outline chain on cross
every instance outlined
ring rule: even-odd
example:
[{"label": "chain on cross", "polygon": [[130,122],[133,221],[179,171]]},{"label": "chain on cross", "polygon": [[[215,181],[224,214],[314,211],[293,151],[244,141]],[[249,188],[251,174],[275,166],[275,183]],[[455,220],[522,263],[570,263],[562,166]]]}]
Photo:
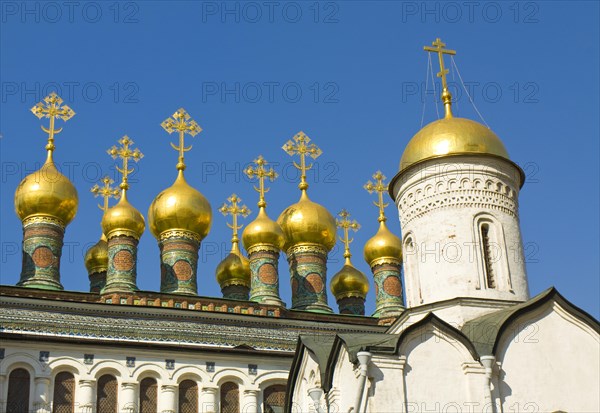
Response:
[{"label": "chain on cross", "polygon": [[238,225],[238,216],[247,217],[251,212],[249,208],[245,205],[240,206],[241,200],[236,194],[232,194],[227,200],[229,204],[225,203],[219,208],[219,212],[221,212],[224,216],[231,215],[232,217],[232,224],[227,223],[227,226],[233,230],[232,242],[235,243],[239,241],[238,234],[239,228],[240,230],[244,225]]},{"label": "chain on cross", "polygon": [[119,199],[120,195],[119,189],[111,186],[114,182],[110,177],[106,176],[102,178],[103,187],[96,184],[91,188],[91,191],[94,195],[94,197],[103,196],[103,205],[97,205],[103,211],[107,211],[109,204],[109,198]]},{"label": "chain on cross", "polygon": [[437,53],[439,58],[440,70],[436,75],[441,78],[442,82],[442,100],[445,106],[446,110],[446,116],[451,116],[451,102],[452,98],[448,88],[446,75],[449,73],[449,70],[445,68],[443,54],[456,55],[456,51],[443,48],[447,45],[442,42],[440,38],[437,38],[432,44],[433,47],[429,46],[424,46],[425,51]]},{"label": "chain on cross", "polygon": [[308,188],[308,185],[306,181],[306,171],[310,169],[314,165],[306,165],[306,156],[308,155],[313,159],[317,159],[322,154],[322,150],[313,143],[308,143],[312,140],[300,130],[293,138],[293,140],[289,140],[283,145],[282,149],[291,156],[298,155],[300,158],[300,166],[294,161],[293,163],[296,168],[300,170],[301,174],[301,181],[299,185],[299,189],[304,190]]},{"label": "chain on cross", "polygon": [[129,188],[128,179],[128,175],[132,173],[134,169],[129,169],[129,159],[133,159],[137,163],[144,156],[138,148],[133,149],[129,147],[135,143],[126,134],[117,142],[122,146],[118,147],[113,145],[107,152],[113,159],[121,158],[122,162],[122,168],[116,167],[117,171],[122,174],[122,181],[119,187],[125,191]]},{"label": "chain on cross", "polygon": [[48,142],[45,149],[51,152],[55,149],[54,140],[54,136],[62,131],[63,128],[55,129],[55,119],[57,118],[61,119],[65,122],[72,118],[76,114],[68,105],[62,105],[63,101],[56,93],[52,92],[40,102],[33,106],[31,110],[34,115],[40,119],[45,117],[50,119],[48,128],[41,126],[42,130],[48,134]]},{"label": "chain on cross", "polygon": [[376,192],[378,197],[378,201],[373,201],[374,205],[379,208],[379,216],[378,221],[381,222],[386,221],[384,209],[390,204],[384,203],[383,194],[388,188],[387,184],[383,182],[386,178],[381,171],[377,171],[372,177],[376,182],[369,181],[364,185],[364,189],[371,193]]},{"label": "chain on cross", "polygon": [[341,218],[336,219],[336,223],[337,227],[343,229],[343,237],[338,237],[344,244],[345,251],[344,254],[344,258],[351,258],[350,248],[350,244],[353,242],[353,238],[349,238],[349,231],[351,230],[355,232],[360,229],[360,224],[355,220],[350,220],[350,214],[346,209],[342,209],[337,215]]},{"label": "chain on cross", "polygon": [[179,152],[179,157],[177,167],[178,170],[185,170],[184,153],[192,149],[192,145],[185,147],[185,135],[187,134],[193,137],[202,131],[202,128],[190,116],[183,108],[179,108],[171,117],[164,120],[161,124],[164,130],[170,134],[174,132],[179,132],[179,145],[176,145],[171,142],[172,148]]},{"label": "chain on cross", "polygon": [[278,175],[271,166],[268,170],[264,167],[269,163],[262,157],[264,156],[260,155],[253,161],[256,167],[249,166],[243,171],[250,179],[257,178],[259,185],[259,187],[254,186],[254,188],[259,194],[259,200],[258,205],[260,209],[266,207],[265,195],[271,188],[265,188],[264,182],[267,178],[272,183],[278,176]]}]

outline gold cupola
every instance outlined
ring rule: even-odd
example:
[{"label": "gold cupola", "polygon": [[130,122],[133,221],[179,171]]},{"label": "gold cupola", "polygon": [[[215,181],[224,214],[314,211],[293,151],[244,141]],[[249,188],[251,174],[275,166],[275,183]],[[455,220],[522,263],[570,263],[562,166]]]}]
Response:
[{"label": "gold cupola", "polygon": [[55,129],[55,119],[59,118],[65,121],[69,120],[75,113],[68,105],[61,106],[63,100],[53,92],[44,99],[45,104],[41,102],[35,105],[31,110],[39,119],[44,117],[49,118],[49,128],[42,126],[42,130],[48,134],[48,142],[45,148],[47,152],[46,161],[40,169],[24,178],[16,189],[14,200],[15,210],[22,222],[33,218],[57,220],[64,228],[72,221],[76,214],[78,206],[78,195],[74,186],[66,176],[59,172],[53,160],[54,142],[55,135],[61,132],[63,128]]},{"label": "gold cupola", "polygon": [[305,160],[306,154],[314,159],[320,156],[322,152],[314,143],[309,144],[311,139],[300,131],[294,138],[286,143],[282,148],[290,155],[300,155],[300,165],[293,164],[301,171],[301,181],[298,187],[301,191],[301,196],[298,202],[286,208],[280,215],[277,221],[283,232],[285,240],[284,247],[286,251],[292,246],[305,243],[320,245],[329,251],[334,247],[336,240],[336,226],[335,219],[325,207],[310,200],[307,193],[306,171],[312,167],[306,165]]},{"label": "gold cupola", "polygon": [[[108,267],[108,245],[106,236],[102,233],[100,240],[86,251],[84,261],[88,274],[92,274],[102,272],[106,272]],[[91,189],[91,191],[95,197],[102,196],[103,200],[103,205],[97,205],[103,212],[103,213],[109,209],[109,200],[111,197],[117,199],[119,198],[120,194],[119,190],[114,188],[111,186],[114,182],[110,177],[106,176],[102,178],[102,186],[95,184]]]},{"label": "gold cupola", "polygon": [[88,274],[92,274],[106,271],[108,267],[108,245],[107,240],[104,234],[102,234],[101,238],[98,242],[88,249],[85,255],[84,260],[85,266],[88,272]]},{"label": "gold cupola", "polygon": [[276,172],[271,168],[268,170],[265,169],[266,160],[261,155],[254,161],[256,168],[249,167],[245,169],[244,173],[250,178],[256,177],[259,182],[259,187],[254,189],[259,193],[259,200],[258,204],[259,210],[257,217],[252,222],[247,225],[242,234],[242,240],[245,248],[248,252],[251,247],[262,244],[273,246],[280,250],[283,248],[285,240],[283,232],[280,226],[267,215],[266,208],[265,193],[269,190],[264,187],[264,180],[268,178],[272,183],[277,176]]},{"label": "gold cupola", "polygon": [[[227,287],[240,286],[249,290],[251,282],[251,275],[249,261],[241,252],[239,248],[238,230],[243,226],[238,225],[238,216],[247,217],[250,213],[249,208],[245,205],[239,206],[241,200],[235,193],[228,198],[229,204],[225,203],[218,210],[225,216],[232,215],[232,224],[226,223],[233,230],[233,235],[231,240],[232,246],[231,251],[224,260],[219,263],[216,269],[216,278],[224,294],[225,298],[243,298],[238,296],[227,294]],[[245,294],[247,300],[247,290]]]},{"label": "gold cupola", "polygon": [[372,267],[378,263],[391,260],[401,264],[402,256],[402,243],[399,237],[390,232],[386,224],[385,208],[388,204],[384,203],[383,198],[383,193],[387,190],[387,186],[383,182],[386,178],[381,171],[377,171],[373,176],[374,182],[368,181],[363,187],[370,193],[376,192],[378,196],[378,201],[373,203],[379,208],[379,215],[378,220],[379,224],[379,228],[376,234],[365,243],[364,250],[364,260]]},{"label": "gold cupola", "polygon": [[102,220],[102,230],[108,239],[119,235],[129,236],[139,240],[145,229],[145,221],[143,215],[133,206],[129,202],[127,198],[127,190],[129,189],[128,176],[134,169],[128,169],[128,162],[130,158],[137,162],[144,156],[138,149],[131,149],[130,147],[134,142],[127,135],[119,140],[120,148],[114,146],[107,151],[115,160],[118,157],[122,159],[123,164],[123,168],[116,167],[122,175],[122,181],[119,186],[121,190],[121,195],[118,203],[105,211]]},{"label": "gold cupola", "polygon": [[191,146],[185,148],[184,141],[185,133],[194,136],[203,130],[181,107],[172,117],[165,120],[161,125],[168,133],[179,132],[179,146],[171,145],[175,150],[179,151],[179,161],[177,165],[178,174],[174,183],[168,188],[162,191],[153,201],[148,211],[148,218],[151,232],[159,241],[162,234],[181,231],[195,234],[199,241],[205,238],[209,233],[212,222],[212,210],[209,202],[200,192],[188,184],[184,176],[185,165],[184,160],[184,153],[190,150]]},{"label": "gold cupola", "polygon": [[[470,119],[454,117],[451,109],[452,97],[448,88],[446,76],[449,70],[444,67],[443,54],[453,55],[457,53],[453,50],[444,49],[445,45],[439,38],[433,43],[433,47],[425,46],[424,50],[437,53],[441,69],[438,75],[442,80],[442,101],[444,105],[445,114],[444,118],[431,122],[416,133],[409,142],[404,151],[401,158],[399,168],[400,173],[412,166],[427,160],[444,157],[463,155],[480,155],[501,158],[512,162],[506,149],[500,138],[488,127]],[[518,167],[521,178],[521,186],[524,182],[524,172]]]},{"label": "gold cupola", "polygon": [[343,230],[343,237],[339,238],[344,244],[345,251],[344,253],[345,263],[341,270],[334,275],[331,281],[330,288],[338,303],[343,299],[348,298],[359,298],[364,300],[369,290],[369,282],[366,276],[362,272],[355,268],[351,261],[351,255],[349,246],[352,241],[349,237],[349,230],[357,231],[360,227],[357,221],[350,221],[349,214],[346,210],[342,210],[339,214],[340,218],[336,221],[337,226]]}]

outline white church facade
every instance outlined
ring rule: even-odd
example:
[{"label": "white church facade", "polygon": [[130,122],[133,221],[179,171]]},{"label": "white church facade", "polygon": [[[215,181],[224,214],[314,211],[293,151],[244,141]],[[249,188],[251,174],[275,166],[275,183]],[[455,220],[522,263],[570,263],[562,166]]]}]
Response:
[{"label": "white church facade", "polygon": [[[379,197],[379,231],[364,247],[364,257],[372,271],[371,281],[351,263],[349,231],[359,228],[344,210],[337,219],[308,197],[305,161],[322,153],[302,131],[283,146],[286,153],[300,157],[300,199],[273,221],[267,216],[264,181],[277,177],[260,156],[246,173],[259,184],[258,214],[238,237],[238,220],[249,213],[234,194],[219,211],[232,217],[232,250],[215,271],[224,297],[198,296],[197,262],[201,242],[210,230],[212,211],[207,199],[184,180],[184,138],[202,130],[182,108],[161,125],[169,133],[179,133],[177,177],[173,185],[158,194],[147,213],[148,224],[159,245],[161,257],[161,292],[140,291],[136,286],[137,244],[146,227],[146,219],[127,199],[129,162],[143,157],[126,135],[109,153],[123,161],[120,189],[95,188],[105,199],[101,239],[86,255],[90,292],[64,291],[59,266],[65,228],[75,216],[78,198],[75,186],[54,168],[54,120],[68,120],[75,114],[54,94],[32,109],[36,116],[49,119],[46,169],[56,175],[50,184],[28,175],[16,190],[15,209],[23,224],[23,269],[18,286],[2,286],[0,293],[0,413],[185,413],[490,412],[600,412],[600,326],[597,320],[562,297],[553,287],[530,298],[519,219],[518,200],[526,176],[510,158],[500,138],[483,124],[454,116],[443,63],[444,45],[438,38],[428,50],[439,54],[445,116],[421,129],[405,147],[398,173],[387,186],[378,172],[365,188]],[[340,228],[343,234],[346,264],[328,281],[327,260]],[[397,238],[387,227],[382,195],[387,191],[396,204],[402,236]],[[279,282],[290,277],[293,293],[289,309],[279,296]],[[375,286],[376,314],[365,315],[365,301],[370,284]],[[339,307],[339,315],[330,308],[324,288],[331,288]],[[289,274],[276,266],[281,251],[287,256]],[[109,198],[120,194],[120,201],[109,208]],[[242,241],[248,256],[238,247]]]}]

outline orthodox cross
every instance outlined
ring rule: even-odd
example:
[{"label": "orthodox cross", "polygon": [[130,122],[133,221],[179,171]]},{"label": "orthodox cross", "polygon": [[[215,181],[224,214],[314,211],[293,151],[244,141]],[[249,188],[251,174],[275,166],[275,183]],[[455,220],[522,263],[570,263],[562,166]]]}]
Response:
[{"label": "orthodox cross", "polygon": [[113,188],[112,185],[114,182],[110,177],[106,176],[102,178],[103,186],[95,185],[91,188],[91,191],[94,195],[94,197],[101,196],[103,197],[103,205],[97,205],[102,211],[106,211],[108,208],[109,200],[111,197],[115,199],[119,199],[120,193],[117,188]]},{"label": "orthodox cross", "polygon": [[116,168],[122,175],[122,181],[119,186],[123,191],[123,195],[129,187],[128,181],[128,175],[134,171],[134,169],[129,169],[128,166],[129,159],[133,159],[136,163],[144,156],[138,148],[133,149],[129,147],[135,142],[125,135],[117,142],[122,146],[120,147],[114,146],[107,150],[107,153],[114,159],[120,158],[122,161],[122,168],[116,167]]},{"label": "orthodox cross", "polygon": [[448,89],[447,81],[446,76],[449,72],[449,70],[445,68],[443,55],[446,54],[451,55],[455,55],[456,51],[443,48],[447,45],[442,42],[440,38],[437,38],[432,44],[433,47],[429,46],[424,46],[424,50],[430,52],[434,52],[438,54],[440,67],[440,72],[438,72],[437,76],[442,78],[442,100],[445,106],[446,110],[446,117],[451,116],[450,106],[451,104],[451,95]]},{"label": "orthodox cross", "polygon": [[56,93],[52,92],[40,102],[33,106],[31,110],[34,115],[40,119],[45,117],[50,119],[48,128],[41,126],[42,130],[48,134],[48,141],[46,148],[50,153],[55,149],[54,140],[54,136],[62,131],[63,128],[55,129],[55,119],[58,118],[66,122],[74,116],[75,112],[67,105],[62,105],[63,101]]},{"label": "orthodox cross", "polygon": [[293,137],[293,141],[289,140],[283,145],[282,149],[291,156],[299,155],[300,159],[300,166],[295,161],[293,162],[295,167],[301,171],[301,181],[298,188],[305,191],[308,187],[306,180],[306,171],[310,169],[313,164],[306,166],[306,157],[307,155],[316,160],[322,153],[322,150],[313,143],[309,144],[310,138],[301,131]]},{"label": "orthodox cross", "polygon": [[229,204],[225,203],[218,209],[224,216],[231,215],[232,217],[232,224],[227,223],[227,226],[233,230],[232,243],[236,243],[239,241],[238,234],[238,230],[244,226],[242,225],[238,225],[238,216],[247,217],[251,212],[249,208],[245,205],[240,206],[241,200],[236,194],[232,194],[227,200]]},{"label": "orthodox cross", "polygon": [[185,147],[185,134],[188,134],[193,137],[203,130],[190,116],[183,108],[179,108],[171,117],[166,119],[161,124],[164,130],[170,134],[176,131],[179,133],[179,145],[176,145],[171,142],[171,146],[177,151],[179,152],[179,157],[177,166],[177,170],[185,170],[184,157],[184,153],[190,150],[193,146]]},{"label": "orthodox cross", "polygon": [[387,189],[387,185],[383,183],[386,178],[381,171],[377,171],[372,177],[375,181],[375,183],[369,180],[364,186],[364,189],[371,193],[376,192],[378,196],[378,201],[373,201],[374,205],[379,208],[379,214],[378,221],[381,222],[387,221],[386,220],[384,209],[389,205],[386,202],[385,204],[383,198],[383,194]]},{"label": "orthodox cross", "polygon": [[349,238],[349,229],[355,232],[360,229],[360,224],[355,220],[350,221],[350,214],[345,209],[341,209],[343,210],[337,214],[341,219],[336,219],[336,223],[337,227],[343,229],[343,237],[338,237],[344,244],[345,251],[343,257],[349,259],[351,256],[349,244],[353,242],[353,239]]},{"label": "orthodox cross", "polygon": [[264,167],[268,163],[261,154],[253,161],[256,167],[248,166],[243,172],[251,179],[256,178],[259,183],[259,187],[254,186],[254,188],[259,194],[259,200],[258,205],[260,209],[266,207],[266,202],[264,197],[265,193],[269,191],[269,188],[265,188],[264,183],[265,179],[269,179],[272,183],[278,176],[271,166],[268,170]]}]

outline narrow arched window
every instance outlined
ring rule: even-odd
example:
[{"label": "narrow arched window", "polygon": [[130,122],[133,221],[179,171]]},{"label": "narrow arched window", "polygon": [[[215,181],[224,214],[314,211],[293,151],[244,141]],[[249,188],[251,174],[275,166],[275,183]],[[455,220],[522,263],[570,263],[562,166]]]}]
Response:
[{"label": "narrow arched window", "polygon": [[423,303],[418,265],[418,249],[413,237],[410,235],[405,238],[403,253],[404,259],[404,274],[406,286],[406,290],[405,292],[407,301],[409,306],[415,306]]},{"label": "narrow arched window", "polygon": [[179,385],[179,413],[198,413],[198,386],[196,382],[192,380],[183,380]]},{"label": "narrow arched window", "polygon": [[233,382],[227,382],[221,385],[220,394],[220,409],[221,413],[240,413],[239,388],[237,384]]},{"label": "narrow arched window", "polygon": [[10,373],[8,383],[8,387],[6,411],[8,413],[21,413],[29,411],[30,383],[30,375],[28,371],[22,368],[17,368]]},{"label": "narrow arched window", "polygon": [[146,378],[141,381],[140,386],[140,395],[139,399],[140,413],[157,413],[157,402],[158,388],[156,380],[153,378]]},{"label": "narrow arched window", "polygon": [[493,263],[493,255],[492,248],[490,240],[490,225],[487,223],[483,223],[480,227],[480,233],[482,246],[482,250],[484,265],[486,283],[487,287],[491,289],[495,289],[497,285],[497,276]]},{"label": "narrow arched window", "polygon": [[53,403],[53,413],[74,413],[74,404],[75,382],[74,375],[69,372],[61,372],[56,375],[54,382]]},{"label": "narrow arched window", "polygon": [[268,387],[264,390],[263,397],[263,413],[283,413],[284,409],[285,402],[286,386],[281,384],[276,384]]},{"label": "narrow arched window", "polygon": [[97,413],[118,413],[118,408],[117,404],[118,400],[118,386],[117,379],[113,376],[109,374],[99,377],[97,384]]}]

